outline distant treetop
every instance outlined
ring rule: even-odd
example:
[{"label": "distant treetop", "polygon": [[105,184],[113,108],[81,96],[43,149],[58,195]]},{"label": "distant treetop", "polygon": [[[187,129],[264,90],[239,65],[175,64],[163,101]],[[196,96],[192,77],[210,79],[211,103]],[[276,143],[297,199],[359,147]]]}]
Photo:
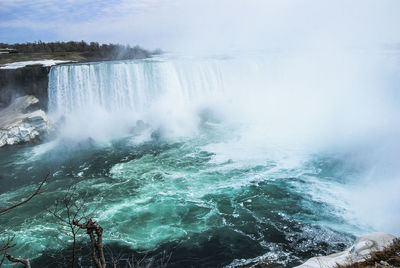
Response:
[{"label": "distant treetop", "polygon": [[78,42],[73,41],[65,42],[47,42],[37,41],[39,42],[15,44],[10,44],[0,43],[0,49],[8,48],[16,50],[19,53],[49,53],[72,52],[82,53],[83,57],[89,58],[107,60],[134,59],[147,58],[155,54],[159,54],[163,53],[159,48],[153,52],[144,49],[138,46],[132,47],[128,45],[112,44],[100,44],[97,42],[92,42],[88,43],[84,41]]}]

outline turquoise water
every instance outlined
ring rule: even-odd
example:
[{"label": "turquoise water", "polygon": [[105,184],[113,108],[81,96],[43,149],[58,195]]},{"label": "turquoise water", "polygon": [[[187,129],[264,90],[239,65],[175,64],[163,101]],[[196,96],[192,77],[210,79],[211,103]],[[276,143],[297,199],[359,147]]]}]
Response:
[{"label": "turquoise water", "polygon": [[[346,186],[343,179],[357,171],[347,169],[341,159],[331,156],[315,155],[279,150],[274,152],[259,150],[246,157],[246,149],[233,145],[239,143],[232,131],[219,124],[206,124],[196,137],[171,140],[153,140],[137,144],[132,137],[116,140],[108,144],[99,144],[90,140],[78,143],[63,140],[35,146],[19,146],[2,150],[0,159],[3,172],[1,180],[1,203],[7,205],[19,200],[31,192],[48,170],[52,175],[44,193],[26,205],[11,212],[0,219],[2,229],[16,235],[17,246],[13,249],[14,255],[22,255],[33,259],[40,256],[43,250],[67,250],[69,238],[61,234],[55,220],[45,211],[64,194],[70,185],[75,185],[80,199],[90,208],[98,208],[95,217],[103,227],[105,243],[114,246],[156,256],[165,251],[172,252],[170,265],[179,267],[188,265],[221,266],[266,254],[272,264],[296,264],[315,254],[325,254],[342,249],[349,245],[360,229],[345,220],[345,209],[336,199],[335,192]],[[230,150],[241,150],[238,155]],[[228,152],[232,156],[226,158]],[[87,239],[83,236],[80,241]]]}]

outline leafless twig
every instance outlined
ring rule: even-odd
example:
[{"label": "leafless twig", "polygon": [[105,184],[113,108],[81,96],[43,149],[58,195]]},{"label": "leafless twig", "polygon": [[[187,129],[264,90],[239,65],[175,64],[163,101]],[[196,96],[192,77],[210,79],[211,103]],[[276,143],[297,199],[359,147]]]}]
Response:
[{"label": "leafless twig", "polygon": [[40,184],[34,193],[26,199],[22,201],[7,208],[3,209],[0,210],[0,215],[2,215],[17,207],[18,207],[30,201],[32,198],[41,193],[41,189],[42,187],[49,178],[50,174],[47,174],[46,176]]},{"label": "leafless twig", "polygon": [[20,257],[16,258],[7,253],[5,254],[8,260],[15,263],[19,263],[23,264],[25,268],[31,268],[30,263],[28,259],[24,259]]},{"label": "leafless twig", "polygon": [[7,251],[9,249],[15,246],[15,244],[12,244],[13,241],[15,237],[15,235],[11,236],[8,236],[6,240],[2,243],[2,245],[0,249],[0,254],[2,254],[2,256],[0,262],[0,267],[1,267],[6,257]]}]

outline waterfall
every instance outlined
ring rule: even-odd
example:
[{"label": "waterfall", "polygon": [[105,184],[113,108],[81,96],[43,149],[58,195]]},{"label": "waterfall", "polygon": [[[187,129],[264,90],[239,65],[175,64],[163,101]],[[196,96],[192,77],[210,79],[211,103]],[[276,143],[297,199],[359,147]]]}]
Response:
[{"label": "waterfall", "polygon": [[88,124],[92,124],[92,133],[86,133],[91,137],[99,132],[111,131],[114,136],[118,125],[121,133],[126,133],[129,127],[140,119],[155,128],[166,128],[184,135],[189,134],[204,120],[203,115],[211,113],[220,117],[218,121],[242,127],[261,142],[298,143],[309,145],[325,146],[331,144],[346,144],[351,140],[357,140],[366,133],[375,133],[377,129],[385,131],[392,128],[396,119],[393,112],[398,110],[398,106],[393,97],[395,90],[389,82],[382,83],[381,74],[376,72],[379,55],[367,58],[363,55],[343,53],[340,57],[328,53],[299,55],[273,53],[257,55],[236,55],[232,57],[218,57],[196,58],[175,57],[132,61],[121,61],[59,65],[51,69],[48,89],[50,114],[65,116],[75,127],[68,128],[77,132],[76,136],[83,135],[82,129],[86,129]]},{"label": "waterfall", "polygon": [[202,97],[211,95],[225,89],[221,71],[221,65],[216,61],[202,61],[190,64],[183,61],[143,60],[138,61],[103,62],[99,63],[61,65],[52,68],[50,72],[48,93],[49,97],[49,111],[64,114],[68,114],[72,112],[96,105],[111,111],[122,109],[127,109],[137,112],[143,111],[162,96],[168,96],[174,99],[173,105],[180,103],[187,103]]}]

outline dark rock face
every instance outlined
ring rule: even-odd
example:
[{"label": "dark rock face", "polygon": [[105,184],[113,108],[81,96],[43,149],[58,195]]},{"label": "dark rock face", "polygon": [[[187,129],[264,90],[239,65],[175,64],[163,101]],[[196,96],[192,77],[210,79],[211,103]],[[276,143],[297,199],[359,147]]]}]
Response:
[{"label": "dark rock face", "polygon": [[15,97],[27,95],[32,95],[38,98],[41,101],[37,104],[37,108],[47,110],[48,96],[47,90],[48,86],[48,74],[51,67],[44,67],[40,65],[33,65],[21,68],[15,69],[0,69],[0,108],[8,106]]}]

